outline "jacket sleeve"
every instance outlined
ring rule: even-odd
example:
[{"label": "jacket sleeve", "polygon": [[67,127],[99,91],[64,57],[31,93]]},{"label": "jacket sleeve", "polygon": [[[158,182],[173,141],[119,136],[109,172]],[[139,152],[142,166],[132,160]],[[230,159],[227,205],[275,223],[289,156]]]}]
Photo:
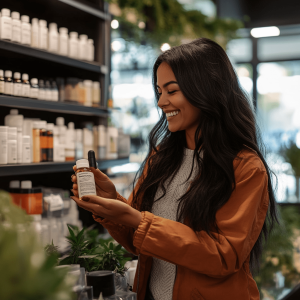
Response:
[{"label": "jacket sleeve", "polygon": [[262,164],[254,163],[248,160],[242,160],[235,170],[236,187],[227,203],[216,213],[216,221],[220,230],[220,234],[212,233],[217,240],[210,237],[205,231],[195,232],[189,227],[184,224],[156,216],[148,212],[142,212],[143,216],[138,228],[134,234],[133,244],[139,253],[155,257],[212,277],[223,277],[238,271],[242,266],[254,245],[260,233],[265,220],[268,207],[268,179],[267,174]]}]

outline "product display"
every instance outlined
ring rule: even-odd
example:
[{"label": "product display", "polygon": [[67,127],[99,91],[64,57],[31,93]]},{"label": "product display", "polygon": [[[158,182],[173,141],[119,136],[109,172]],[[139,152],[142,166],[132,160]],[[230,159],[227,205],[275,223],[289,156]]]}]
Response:
[{"label": "product display", "polygon": [[0,31],[0,37],[1,39],[11,41],[12,39],[12,20],[10,14],[10,10],[6,8],[2,8],[1,10],[1,14]]}]

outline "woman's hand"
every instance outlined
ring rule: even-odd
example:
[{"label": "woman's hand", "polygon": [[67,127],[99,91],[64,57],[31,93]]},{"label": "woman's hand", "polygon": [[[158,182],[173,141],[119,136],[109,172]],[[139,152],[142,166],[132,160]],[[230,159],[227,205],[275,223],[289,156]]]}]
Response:
[{"label": "woman's hand", "polygon": [[[109,178],[108,176],[103,173],[98,169],[92,168],[90,168],[94,175],[95,179],[96,189],[97,195],[104,198],[115,199],[117,198],[117,194],[116,189],[113,183]],[[73,188],[72,193],[77,197],[79,196],[78,191],[77,179],[76,175],[72,175]],[[76,166],[72,167],[75,173],[77,169]]]},{"label": "woman's hand", "polygon": [[95,215],[100,216],[106,219],[108,219],[116,223],[135,228],[136,229],[139,225],[142,218],[141,212],[124,203],[120,201],[115,201],[115,199],[110,199],[96,196],[92,195],[82,196],[82,200],[75,196],[71,197],[80,207],[91,212]]}]

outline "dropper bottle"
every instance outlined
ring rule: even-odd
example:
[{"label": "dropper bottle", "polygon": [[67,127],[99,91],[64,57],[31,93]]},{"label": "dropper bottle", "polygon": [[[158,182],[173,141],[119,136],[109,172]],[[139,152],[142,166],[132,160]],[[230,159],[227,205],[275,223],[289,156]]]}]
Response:
[{"label": "dropper bottle", "polygon": [[92,167],[96,169],[98,168],[98,164],[95,157],[95,152],[93,150],[89,150],[91,151],[88,151],[88,155],[89,167]]}]

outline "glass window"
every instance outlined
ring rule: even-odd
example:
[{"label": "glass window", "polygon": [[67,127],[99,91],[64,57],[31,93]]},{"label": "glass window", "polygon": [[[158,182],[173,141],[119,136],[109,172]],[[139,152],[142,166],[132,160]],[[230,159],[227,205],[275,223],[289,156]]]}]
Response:
[{"label": "glass window", "polygon": [[238,76],[239,81],[241,86],[246,93],[248,94],[249,98],[250,101],[251,99],[251,103],[253,106],[253,69],[251,64],[236,64],[238,65],[234,65],[234,67]]},{"label": "glass window", "polygon": [[252,60],[252,43],[251,39],[247,38],[240,38],[242,39],[236,39],[232,40],[227,44],[227,48],[226,51],[230,59],[235,62],[247,62]]},{"label": "glass window", "polygon": [[259,60],[264,60],[287,59],[300,58],[300,35],[292,35],[290,36],[282,36],[263,38],[258,39],[258,56]]}]

